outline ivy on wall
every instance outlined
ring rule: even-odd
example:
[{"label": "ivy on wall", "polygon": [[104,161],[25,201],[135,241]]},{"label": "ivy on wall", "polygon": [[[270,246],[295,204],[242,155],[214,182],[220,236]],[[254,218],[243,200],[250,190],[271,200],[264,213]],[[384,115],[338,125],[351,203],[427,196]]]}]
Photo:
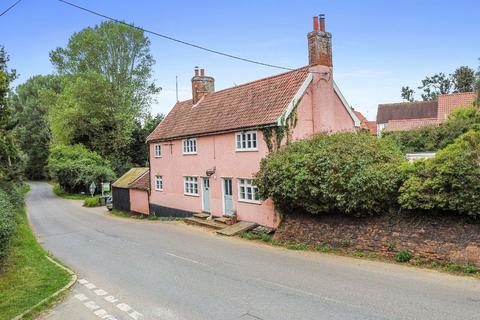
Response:
[{"label": "ivy on wall", "polygon": [[264,140],[267,146],[269,153],[279,150],[282,145],[282,141],[286,138],[286,144],[289,144],[291,140],[292,129],[296,127],[298,121],[297,108],[300,100],[296,102],[295,101],[293,109],[288,118],[285,118],[285,114],[283,114],[279,125],[274,126],[266,127],[262,129],[263,135]]}]

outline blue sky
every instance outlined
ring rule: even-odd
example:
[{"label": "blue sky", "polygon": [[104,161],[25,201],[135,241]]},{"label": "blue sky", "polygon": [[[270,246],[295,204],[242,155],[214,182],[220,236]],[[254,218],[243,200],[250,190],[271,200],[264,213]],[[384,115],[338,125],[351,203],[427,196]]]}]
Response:
[{"label": "blue sky", "polygon": [[[403,84],[416,87],[425,76],[440,72],[450,73],[458,66],[467,65],[477,69],[480,53],[480,24],[478,19],[480,1],[457,0],[387,1],[324,0],[300,1],[287,0],[197,1],[162,1],[144,0],[130,1],[100,0],[70,0],[75,3],[164,34],[218,50],[252,59],[290,67],[299,67],[307,64],[306,34],[312,29],[312,16],[326,13],[326,30],[333,33],[334,78],[348,101],[370,119],[374,119],[378,103],[400,101],[400,89]],[[10,64],[21,74],[15,85],[23,82],[33,75],[53,72],[47,53],[59,46],[65,46],[70,36],[85,27],[100,23],[102,19],[63,4],[55,0],[24,0],[0,19],[0,43],[5,46],[11,58]],[[175,76],[179,77],[180,99],[191,98],[190,80],[195,66],[204,67],[207,75],[215,77],[217,90],[282,72],[278,70],[220,57],[156,37],[150,36],[151,50],[156,62],[154,69],[155,82],[163,88],[152,108],[153,113],[168,112],[175,101]],[[0,11],[9,6],[15,0],[0,0]]]}]

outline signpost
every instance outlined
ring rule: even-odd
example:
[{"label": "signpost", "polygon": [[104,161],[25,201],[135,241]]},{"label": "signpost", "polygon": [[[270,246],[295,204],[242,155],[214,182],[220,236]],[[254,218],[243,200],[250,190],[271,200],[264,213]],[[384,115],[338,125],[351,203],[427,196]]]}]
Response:
[{"label": "signpost", "polygon": [[105,191],[106,193],[110,192],[110,183],[108,182],[104,183],[102,183],[102,196],[103,198]]},{"label": "signpost", "polygon": [[93,197],[94,194],[96,189],[96,185],[95,182],[92,182],[90,185],[89,190],[92,197]]}]

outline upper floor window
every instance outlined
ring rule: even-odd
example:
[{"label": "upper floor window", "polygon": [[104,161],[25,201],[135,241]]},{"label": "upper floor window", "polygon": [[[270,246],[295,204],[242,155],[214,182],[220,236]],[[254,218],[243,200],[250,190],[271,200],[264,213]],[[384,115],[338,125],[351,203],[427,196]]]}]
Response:
[{"label": "upper floor window", "polygon": [[258,203],[260,203],[260,199],[258,193],[258,187],[254,185],[253,186],[253,181],[250,179],[240,179],[238,180],[239,190],[239,201]]},{"label": "upper floor window", "polygon": [[183,139],[183,154],[196,154],[197,152],[197,142],[196,138],[190,138],[188,139]]},{"label": "upper floor window", "polygon": [[159,191],[163,191],[163,177],[161,176],[155,176],[155,190]]},{"label": "upper floor window", "polygon": [[156,143],[155,145],[154,143],[154,156],[157,157],[161,157],[161,145],[160,143]]},{"label": "upper floor window", "polygon": [[251,151],[258,150],[257,145],[257,132],[255,131],[243,131],[245,132],[240,132],[236,133],[236,149],[239,151]]},{"label": "upper floor window", "polygon": [[184,177],[184,194],[187,195],[191,195],[198,196],[198,178],[196,177],[195,177],[188,176]]}]

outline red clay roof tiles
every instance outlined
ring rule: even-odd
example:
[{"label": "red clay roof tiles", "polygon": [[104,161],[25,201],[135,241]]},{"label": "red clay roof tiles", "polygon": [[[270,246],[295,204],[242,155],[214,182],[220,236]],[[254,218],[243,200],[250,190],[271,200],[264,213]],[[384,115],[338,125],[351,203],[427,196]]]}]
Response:
[{"label": "red clay roof tiles", "polygon": [[192,99],[176,103],[172,110],[167,116],[148,137],[147,141],[167,140],[184,137],[230,131],[241,129],[274,124],[283,113],[306,78],[308,73],[308,66],[292,71],[211,93],[203,97],[197,104],[193,106]]}]

